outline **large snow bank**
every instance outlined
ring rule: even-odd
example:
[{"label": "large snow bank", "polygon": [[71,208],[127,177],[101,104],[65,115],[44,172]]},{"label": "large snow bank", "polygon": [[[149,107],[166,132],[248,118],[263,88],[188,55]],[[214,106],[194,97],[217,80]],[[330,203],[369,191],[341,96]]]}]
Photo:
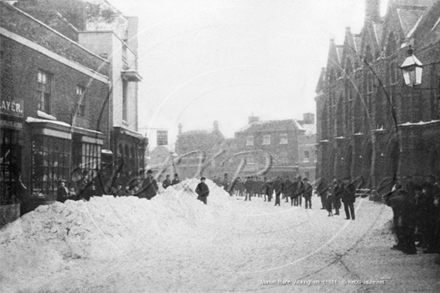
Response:
[{"label": "large snow bank", "polygon": [[94,197],[88,202],[82,201],[67,201],[63,203],[56,202],[50,205],[41,206],[5,227],[0,233],[0,256],[2,267],[14,270],[16,274],[24,274],[28,271],[51,269],[62,269],[63,260],[71,258],[103,258],[107,259],[123,255],[127,251],[146,246],[153,246],[167,240],[168,235],[187,235],[201,230],[193,228],[198,225],[203,231],[203,226],[215,220],[225,201],[230,197],[224,190],[218,187],[211,181],[206,180],[211,192],[206,205],[196,199],[197,195],[194,191],[198,181],[194,179],[169,187],[151,200],[141,199],[132,196],[116,198],[112,196]]}]

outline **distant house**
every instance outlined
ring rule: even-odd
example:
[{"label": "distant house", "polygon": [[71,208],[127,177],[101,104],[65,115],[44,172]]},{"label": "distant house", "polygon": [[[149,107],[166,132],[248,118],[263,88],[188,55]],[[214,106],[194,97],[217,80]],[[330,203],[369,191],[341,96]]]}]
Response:
[{"label": "distant house", "polygon": [[[258,117],[249,117],[249,124],[235,133],[236,144],[238,149],[235,151],[256,151],[252,154],[247,155],[245,172],[250,174],[267,169],[265,176],[269,177],[280,176],[294,178],[298,173],[298,149],[299,137],[304,130],[298,122],[294,119],[260,121]],[[270,167],[267,166],[267,160],[263,154],[270,154],[271,158]]]},{"label": "distant house", "polygon": [[208,159],[214,155],[216,151],[225,139],[222,133],[220,132],[218,122],[214,120],[213,129],[203,130],[193,130],[185,132],[182,132],[182,125],[179,123],[179,133],[177,138],[175,151],[179,157],[181,157],[177,165],[177,172],[181,178],[190,178],[197,175],[201,162],[204,158]]}]

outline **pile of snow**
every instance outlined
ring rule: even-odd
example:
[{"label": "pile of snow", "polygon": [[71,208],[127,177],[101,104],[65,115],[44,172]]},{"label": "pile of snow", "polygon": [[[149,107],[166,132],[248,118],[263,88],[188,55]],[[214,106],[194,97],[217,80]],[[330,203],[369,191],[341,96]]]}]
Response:
[{"label": "pile of snow", "polygon": [[[68,201],[64,203],[56,202],[50,205],[41,206],[5,227],[0,233],[0,257],[3,268],[13,269],[18,274],[25,274],[27,270],[43,270],[49,267],[53,270],[54,266],[61,266],[66,259],[89,258],[103,258],[107,259],[120,256],[131,250],[142,247],[159,245],[171,235],[187,235],[202,230],[204,226],[214,221],[224,206],[224,202],[229,199],[229,195],[211,181],[207,179],[207,183],[211,191],[207,205],[196,199],[198,195],[194,191],[198,181],[193,179],[177,185],[169,187],[151,200],[141,199],[132,196],[116,198],[112,196],[94,197],[88,202],[82,201]],[[199,229],[194,229],[197,225]]]}]

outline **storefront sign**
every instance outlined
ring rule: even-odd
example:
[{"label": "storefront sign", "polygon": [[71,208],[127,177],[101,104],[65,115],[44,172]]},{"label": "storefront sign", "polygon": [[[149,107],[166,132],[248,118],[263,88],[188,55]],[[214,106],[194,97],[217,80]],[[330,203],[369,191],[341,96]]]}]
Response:
[{"label": "storefront sign", "polygon": [[17,99],[13,100],[1,100],[0,109],[0,113],[3,114],[18,117],[23,117],[23,108],[24,110],[23,104],[23,100],[21,99]]},{"label": "storefront sign", "polygon": [[20,130],[23,129],[23,124],[20,122],[13,121],[7,120],[0,120],[0,127],[5,127],[9,128],[18,129]]}]

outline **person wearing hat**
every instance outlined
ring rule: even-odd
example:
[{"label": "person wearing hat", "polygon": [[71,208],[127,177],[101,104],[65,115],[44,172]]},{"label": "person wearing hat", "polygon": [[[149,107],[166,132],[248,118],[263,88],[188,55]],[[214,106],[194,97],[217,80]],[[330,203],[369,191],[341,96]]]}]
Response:
[{"label": "person wearing hat", "polygon": [[174,174],[174,179],[172,181],[172,185],[175,185],[180,183],[180,181],[179,177],[177,173]]},{"label": "person wearing hat", "polygon": [[57,196],[56,200],[63,203],[68,199],[69,192],[66,186],[66,184],[65,180],[60,180],[59,182],[59,186],[57,190]]},{"label": "person wearing hat", "polygon": [[201,201],[206,205],[207,203],[207,197],[209,196],[209,192],[210,192],[209,188],[205,182],[206,178],[205,177],[201,177],[201,182],[197,185],[196,190],[195,190],[198,195],[197,199]]},{"label": "person wearing hat", "polygon": [[167,173],[166,178],[163,182],[162,185],[165,190],[168,186],[172,185],[170,178],[170,175],[168,174]]},{"label": "person wearing hat", "polygon": [[147,171],[147,177],[143,180],[141,189],[134,195],[138,196],[140,198],[145,198],[149,200],[155,196],[156,196],[158,191],[158,187],[156,179],[154,179],[153,174],[152,176],[153,172],[151,169]]},{"label": "person wearing hat", "polygon": [[356,197],[355,198],[356,188],[353,181],[353,183],[348,182],[350,178],[345,178],[344,181],[344,190],[342,194],[342,200],[346,217],[346,220],[355,219],[355,214],[354,205]]},{"label": "person wearing hat", "polygon": [[312,207],[312,203],[311,201],[313,189],[312,185],[308,182],[308,178],[304,178],[303,181],[304,190],[303,194],[305,201],[305,209],[311,209]]}]

